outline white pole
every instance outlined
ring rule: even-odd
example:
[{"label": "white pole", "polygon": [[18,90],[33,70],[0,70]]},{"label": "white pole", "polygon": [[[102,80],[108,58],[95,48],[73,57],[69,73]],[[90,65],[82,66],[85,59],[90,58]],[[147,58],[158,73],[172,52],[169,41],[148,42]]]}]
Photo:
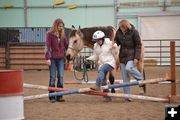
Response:
[{"label": "white pole", "polygon": [[38,94],[40,95],[36,95],[28,96],[24,97],[24,100],[30,100],[35,99],[44,98],[48,97],[48,94]]},{"label": "white pole", "polygon": [[31,84],[23,83],[23,87],[27,88],[31,88],[40,89],[48,90],[48,87],[46,86],[39,85],[35,85]]},{"label": "white pole", "polygon": [[145,100],[159,102],[167,102],[170,100],[163,98],[151,97],[147,96],[137,95],[128,94],[114,93],[107,93],[107,96],[114,97],[128,98],[141,100]]}]

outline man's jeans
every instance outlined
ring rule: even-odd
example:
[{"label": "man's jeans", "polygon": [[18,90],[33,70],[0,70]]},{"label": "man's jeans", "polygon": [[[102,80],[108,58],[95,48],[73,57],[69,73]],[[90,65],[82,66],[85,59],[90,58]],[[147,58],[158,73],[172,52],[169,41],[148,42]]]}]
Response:
[{"label": "man's jeans", "polygon": [[112,66],[108,64],[103,64],[105,65],[102,65],[98,71],[98,76],[96,80],[96,86],[100,88],[98,89],[100,89],[101,84],[102,86],[107,84],[106,76],[109,71],[113,70],[113,67]]},{"label": "man's jeans", "polygon": [[[132,60],[130,61],[128,61],[127,64],[121,64],[123,63],[120,64],[121,68],[121,72],[124,84],[126,82],[128,82],[130,81],[130,76],[129,75],[133,76],[137,81],[142,80],[144,79],[142,74],[138,71]],[[123,87],[124,93],[129,94],[130,94],[130,87]]]},{"label": "man's jeans", "polygon": [[[49,86],[51,87],[55,87],[56,75],[56,69],[57,71],[57,87],[59,88],[63,88],[63,84],[64,70],[64,59],[51,59],[51,65],[49,66],[50,74]],[[53,92],[52,90],[51,92]]]}]

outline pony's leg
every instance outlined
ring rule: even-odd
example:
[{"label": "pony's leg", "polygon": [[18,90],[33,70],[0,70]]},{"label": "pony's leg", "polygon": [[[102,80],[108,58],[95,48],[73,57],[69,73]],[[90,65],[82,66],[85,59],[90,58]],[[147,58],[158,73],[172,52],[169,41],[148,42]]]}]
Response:
[{"label": "pony's leg", "polygon": [[[144,80],[146,79],[145,71],[144,66],[144,60],[140,60],[138,64],[137,65],[137,69],[140,71],[143,76]],[[141,86],[143,89],[144,93],[146,93],[146,85]]]},{"label": "pony's leg", "polygon": [[[142,46],[140,47],[142,47],[141,52],[141,57],[138,64],[137,65],[138,70],[143,74],[144,79],[145,81],[146,77],[144,67],[144,44],[142,40],[141,42]],[[145,94],[146,92],[146,85],[143,85],[143,88]]]},{"label": "pony's leg", "polygon": [[[113,71],[115,70],[113,70],[109,72],[109,80],[110,84],[114,84],[115,77],[114,76],[114,72]],[[111,93],[115,93],[115,89],[113,87],[111,90]]]}]

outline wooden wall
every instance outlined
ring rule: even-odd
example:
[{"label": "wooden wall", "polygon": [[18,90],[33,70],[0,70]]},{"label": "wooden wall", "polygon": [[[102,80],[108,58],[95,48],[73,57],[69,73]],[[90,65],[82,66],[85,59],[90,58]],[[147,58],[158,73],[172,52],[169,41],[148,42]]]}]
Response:
[{"label": "wooden wall", "polygon": [[5,48],[0,48],[0,69],[5,69],[6,66],[5,61]]},{"label": "wooden wall", "polygon": [[44,55],[44,46],[42,45],[27,45],[21,44],[21,45],[12,43],[14,44],[9,44],[7,49],[6,50],[6,59],[7,57],[6,64],[6,68],[9,69],[16,69],[33,70],[39,70],[48,69],[48,65],[47,67]]}]

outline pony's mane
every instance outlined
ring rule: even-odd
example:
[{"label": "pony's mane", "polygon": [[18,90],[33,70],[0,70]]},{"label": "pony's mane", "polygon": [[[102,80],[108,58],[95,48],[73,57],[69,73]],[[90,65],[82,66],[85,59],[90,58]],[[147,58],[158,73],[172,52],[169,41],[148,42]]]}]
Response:
[{"label": "pony's mane", "polygon": [[75,29],[73,29],[70,34],[69,36],[71,37],[75,36],[77,30]]}]

